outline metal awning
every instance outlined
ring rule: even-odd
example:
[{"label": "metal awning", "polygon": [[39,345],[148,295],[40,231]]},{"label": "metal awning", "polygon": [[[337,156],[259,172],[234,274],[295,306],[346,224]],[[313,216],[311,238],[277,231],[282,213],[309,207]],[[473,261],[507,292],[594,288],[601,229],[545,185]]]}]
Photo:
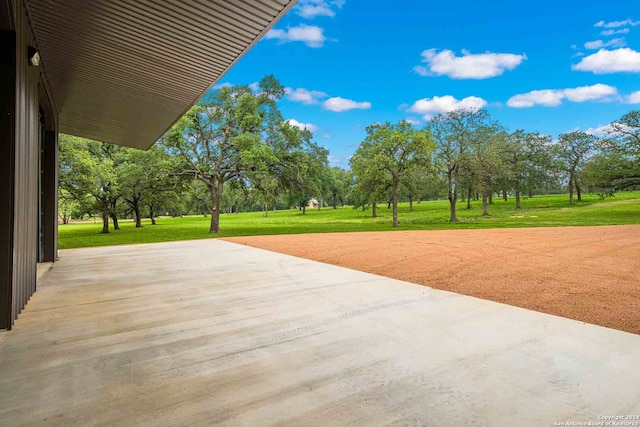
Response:
[{"label": "metal awning", "polygon": [[28,13],[33,25],[44,68],[59,114],[60,132],[136,148],[148,148],[232,66],[292,7],[295,0],[27,0]]}]

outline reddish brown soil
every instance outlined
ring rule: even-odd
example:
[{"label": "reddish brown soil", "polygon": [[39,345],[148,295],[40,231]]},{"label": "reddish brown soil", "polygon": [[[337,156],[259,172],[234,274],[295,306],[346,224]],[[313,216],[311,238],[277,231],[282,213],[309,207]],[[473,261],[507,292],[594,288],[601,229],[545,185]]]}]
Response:
[{"label": "reddish brown soil", "polygon": [[226,240],[416,283],[436,288],[509,304],[634,333],[640,335],[640,225],[619,226],[433,231],[408,231],[287,235],[230,238]]}]

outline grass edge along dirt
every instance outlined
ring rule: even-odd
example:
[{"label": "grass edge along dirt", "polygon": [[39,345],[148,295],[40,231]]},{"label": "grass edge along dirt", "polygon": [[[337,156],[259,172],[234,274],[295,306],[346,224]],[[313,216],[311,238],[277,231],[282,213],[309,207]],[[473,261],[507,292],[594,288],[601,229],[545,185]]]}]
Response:
[{"label": "grass edge along dirt", "polygon": [[[59,249],[128,244],[134,244],[221,237],[264,235],[372,231],[391,231],[391,211],[386,204],[380,204],[377,209],[378,217],[372,218],[371,208],[364,211],[347,206],[336,209],[325,207],[320,210],[308,208],[305,216],[297,209],[271,211],[266,218],[263,212],[250,212],[221,215],[221,235],[208,235],[209,219],[203,216],[189,216],[178,218],[159,218],[156,225],[151,225],[150,220],[143,221],[143,228],[136,228],[132,221],[122,220],[120,224],[121,230],[113,230],[108,234],[101,234],[101,222],[91,220],[59,226]],[[482,216],[481,201],[473,201],[471,209],[466,209],[466,203],[460,202],[458,206],[459,223],[449,223],[448,218],[448,200],[414,202],[414,212],[409,212],[409,203],[400,203],[399,208],[400,226],[397,230],[433,230],[576,226],[640,224],[640,191],[617,193],[615,197],[602,200],[596,195],[588,194],[583,197],[583,201],[570,206],[567,195],[536,196],[522,200],[522,209],[516,211],[514,200],[494,199],[494,203],[489,207],[490,216]]]}]

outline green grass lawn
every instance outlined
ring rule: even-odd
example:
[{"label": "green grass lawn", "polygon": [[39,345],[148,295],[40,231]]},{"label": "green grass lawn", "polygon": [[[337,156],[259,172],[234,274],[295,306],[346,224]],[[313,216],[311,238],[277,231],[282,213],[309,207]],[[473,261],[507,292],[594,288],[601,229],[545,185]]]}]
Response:
[{"label": "green grass lawn", "polygon": [[[208,234],[209,218],[194,216],[179,218],[159,218],[156,225],[151,225],[150,221],[143,221],[143,227],[136,229],[133,221],[122,221],[120,230],[101,235],[101,221],[77,223],[59,226],[59,245],[60,249],[83,247],[129,244],[220,237],[259,235],[391,230],[391,210],[383,204],[378,206],[378,218],[371,218],[371,208],[364,212],[350,207],[311,209],[303,216],[299,210],[271,211],[266,218],[262,212],[253,212],[221,215],[222,234],[218,236]],[[494,204],[489,206],[490,217],[482,217],[481,201],[474,201],[470,210],[466,210],[466,203],[459,203],[458,208],[459,223],[448,223],[448,200],[414,203],[414,212],[409,212],[408,202],[399,206],[400,230],[494,228],[612,225],[640,223],[640,191],[617,193],[615,197],[601,200],[596,195],[588,194],[583,196],[583,201],[573,206],[569,205],[567,195],[538,196],[522,200],[522,209],[516,211],[512,197],[506,203],[501,199],[494,199]]]}]

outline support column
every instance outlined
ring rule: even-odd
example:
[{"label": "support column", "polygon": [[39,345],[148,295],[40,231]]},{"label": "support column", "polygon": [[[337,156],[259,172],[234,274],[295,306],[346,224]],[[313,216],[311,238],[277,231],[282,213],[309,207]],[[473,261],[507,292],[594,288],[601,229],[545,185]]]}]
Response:
[{"label": "support column", "polygon": [[0,30],[0,94],[0,329],[10,329],[12,322],[13,280],[14,215],[15,176],[15,113],[16,103],[15,99],[16,91],[16,32],[7,30]]},{"label": "support column", "polygon": [[43,176],[42,180],[43,188],[43,200],[44,204],[42,208],[44,215],[44,262],[53,262],[57,260],[57,243],[58,239],[57,235],[58,219],[58,196],[57,192],[58,186],[58,137],[56,131],[46,131],[45,135],[43,160]]}]

